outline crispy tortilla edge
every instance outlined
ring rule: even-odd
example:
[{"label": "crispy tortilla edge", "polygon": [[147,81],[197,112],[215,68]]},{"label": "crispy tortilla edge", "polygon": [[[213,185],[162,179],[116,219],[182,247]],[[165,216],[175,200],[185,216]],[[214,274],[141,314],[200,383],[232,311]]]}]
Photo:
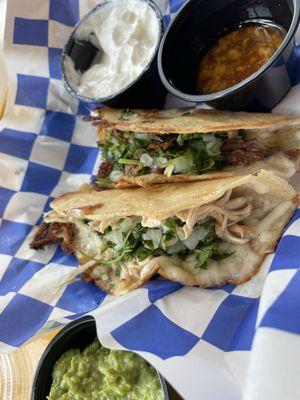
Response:
[{"label": "crispy tortilla edge", "polygon": [[[101,108],[96,110],[100,119],[100,125],[98,131],[99,140],[105,140],[105,128],[116,129],[122,131],[129,131],[147,133],[152,133],[167,134],[174,133],[185,134],[194,133],[198,131],[204,133],[220,132],[230,130],[244,129],[277,128],[299,124],[300,126],[300,115],[294,115],[238,112],[230,111],[199,109],[183,109],[161,110],[148,110],[144,109],[136,110],[131,110],[131,113],[137,116],[131,120],[121,120],[124,110],[107,108]],[[173,116],[164,118],[159,116],[163,113],[175,114]],[[219,121],[221,118],[223,122]]]}]

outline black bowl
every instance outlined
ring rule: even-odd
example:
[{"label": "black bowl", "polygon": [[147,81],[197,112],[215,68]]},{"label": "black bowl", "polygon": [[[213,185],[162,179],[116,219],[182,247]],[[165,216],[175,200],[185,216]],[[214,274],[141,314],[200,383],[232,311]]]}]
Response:
[{"label": "black bowl", "polygon": [[[45,350],[40,360],[36,371],[31,394],[31,400],[45,400],[49,394],[52,382],[52,373],[55,362],[60,358],[63,353],[73,348],[78,348],[82,350],[92,343],[97,336],[96,331],[96,326],[94,318],[90,316],[85,316],[69,324],[60,331],[51,341]],[[165,400],[169,400],[169,394],[166,382],[162,376],[158,373],[162,388],[165,396]]]},{"label": "black bowl", "polygon": [[[299,22],[299,14],[300,2],[296,0],[189,0],[181,9],[165,33],[160,46],[158,58],[158,66],[161,79],[168,90],[176,96],[187,101],[198,102],[204,102],[216,108],[236,110],[261,111],[272,108],[283,98],[290,88],[296,72],[295,44],[294,38]],[[236,26],[242,22],[250,21],[253,20],[272,23],[283,28],[287,33],[281,45],[270,59],[255,73],[243,81],[225,90],[215,93],[204,95],[197,94],[196,79],[201,55],[211,41],[221,33]]]},{"label": "black bowl", "polygon": [[[137,78],[124,88],[117,92],[105,98],[98,98],[88,97],[80,94],[71,87],[65,74],[64,59],[66,55],[70,56],[74,47],[74,36],[77,29],[89,16],[111,1],[107,0],[92,9],[92,10],[82,17],[73,30],[62,52],[61,67],[61,74],[63,83],[65,88],[72,96],[81,101],[86,102],[99,103],[99,105],[104,104],[111,107],[124,108],[145,108],[162,107],[167,92],[159,77],[157,62],[157,57],[160,41],[163,34],[163,20],[162,15],[157,5],[151,0],[140,0],[147,3],[155,11],[159,24],[160,33],[157,45],[152,57],[146,67]],[[73,61],[80,63],[80,59],[83,54],[79,51],[72,54]],[[88,52],[92,47],[88,41],[81,45],[88,48],[86,58],[88,58]]]}]

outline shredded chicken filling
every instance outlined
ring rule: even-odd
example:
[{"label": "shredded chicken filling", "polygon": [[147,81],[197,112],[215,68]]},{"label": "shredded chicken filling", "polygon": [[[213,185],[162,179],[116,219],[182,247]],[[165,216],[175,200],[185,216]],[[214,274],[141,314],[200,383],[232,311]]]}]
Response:
[{"label": "shredded chicken filling", "polygon": [[231,199],[232,191],[228,191],[222,198],[215,202],[191,209],[188,212],[184,211],[177,214],[180,219],[186,223],[182,229],[183,231],[182,239],[187,239],[192,234],[195,224],[208,218],[215,220],[215,232],[218,238],[222,239],[227,242],[235,244],[242,244],[247,243],[250,239],[245,237],[251,230],[251,228],[245,225],[237,224],[249,216],[253,208],[251,203],[243,196],[237,198]]},{"label": "shredded chicken filling", "polygon": [[[49,212],[45,217],[47,227],[35,239],[47,240],[47,243],[67,240],[58,232],[57,237],[53,234],[55,226],[73,226],[75,234],[69,240],[80,261],[84,279],[95,282],[105,290],[114,294],[128,291],[140,285],[159,269],[162,276],[172,279],[174,270],[181,274],[177,280],[193,284],[190,273],[207,277],[212,284],[220,262],[222,267],[233,268],[241,256],[241,252],[245,252],[257,261],[256,248],[264,241],[267,246],[270,241],[269,227],[284,213],[293,206],[291,202],[283,201],[278,204],[278,200],[271,201],[264,188],[259,187],[260,196],[256,196],[258,185],[253,188],[249,185],[240,190],[227,191],[222,197],[213,202],[190,209],[181,211],[169,218],[162,220],[136,216],[98,221],[69,217],[56,211]],[[70,279],[74,279],[79,272],[76,270]],[[206,270],[209,275],[205,275],[201,270]],[[202,285],[202,281],[196,282]],[[48,231],[52,234],[47,236]]]}]

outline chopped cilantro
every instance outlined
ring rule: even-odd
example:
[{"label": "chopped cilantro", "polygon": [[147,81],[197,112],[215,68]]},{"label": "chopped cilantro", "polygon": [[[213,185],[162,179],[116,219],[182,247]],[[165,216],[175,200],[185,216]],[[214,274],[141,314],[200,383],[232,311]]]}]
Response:
[{"label": "chopped cilantro", "polygon": [[100,186],[107,186],[111,184],[112,183],[111,179],[107,178],[96,178],[94,181],[94,183]]},{"label": "chopped cilantro", "polygon": [[213,244],[211,244],[201,248],[199,253],[196,258],[197,260],[197,267],[204,269],[208,268],[207,267],[207,262],[210,257],[211,259],[211,257],[213,253],[216,249],[216,246],[214,242]]},{"label": "chopped cilantro", "polygon": [[[129,173],[134,176],[137,176],[149,173],[149,167],[140,162],[140,157],[146,153],[153,161],[152,167],[162,168],[155,163],[162,157],[168,160],[162,172],[169,177],[175,174],[200,174],[207,171],[220,168],[223,162],[223,158],[221,154],[221,145],[223,139],[217,138],[213,133],[209,135],[213,141],[205,140],[204,134],[196,133],[187,135],[181,134],[172,134],[166,135],[143,133],[121,132],[107,130],[106,135],[105,142],[101,144],[103,160],[112,162],[115,170],[120,170],[125,172],[125,165],[135,165],[138,167]],[[160,143],[168,143],[167,147],[160,146]],[[102,185],[109,184],[103,181]]]},{"label": "chopped cilantro", "polygon": [[[122,217],[113,227],[108,227],[102,235],[103,242],[100,251],[104,256],[102,260],[98,258],[90,257],[82,252],[83,255],[99,265],[108,266],[114,263],[114,270],[117,277],[121,275],[122,262],[127,261],[143,261],[149,257],[169,256],[176,256],[185,261],[186,257],[194,253],[196,256],[195,268],[206,269],[209,259],[220,261],[232,255],[232,252],[222,252],[219,248],[222,242],[216,236],[214,228],[214,221],[209,218],[196,224],[195,228],[201,226],[207,230],[206,236],[199,241],[194,250],[190,250],[179,238],[177,233],[183,222],[177,218],[170,218],[165,220],[160,227],[151,228],[142,226],[140,222],[136,222],[132,223],[131,228],[126,232],[122,232],[122,224],[124,220]],[[105,252],[109,249],[109,258],[105,258]],[[110,252],[113,251],[113,256]]]},{"label": "chopped cilantro", "polygon": [[169,231],[175,235],[177,235],[177,233],[176,224],[170,219],[168,219],[163,222],[163,225],[168,228]]},{"label": "chopped cilantro", "polygon": [[[108,248],[112,248],[115,252],[115,256],[103,261],[97,260],[97,263],[106,265],[111,264],[118,264],[123,261],[128,260],[135,260],[142,261],[150,256],[154,257],[158,256],[175,254],[184,260],[191,252],[178,237],[177,230],[181,225],[180,220],[168,218],[159,228],[152,228],[144,227],[138,222],[126,233],[120,231],[122,220],[118,221],[115,228],[107,228],[103,235],[103,239],[106,240],[104,247],[102,248],[103,252]],[[200,240],[195,249],[197,262],[196,267],[206,269],[207,261],[211,258],[215,260],[222,260],[233,254],[218,251],[220,242],[217,238],[214,231],[214,222],[209,219],[201,222],[201,226],[208,230],[206,236]],[[115,242],[108,239],[114,240],[111,235],[118,238],[121,236],[121,248],[117,246]]]},{"label": "chopped cilantro", "polygon": [[119,164],[132,165],[140,165],[142,166],[143,164],[136,160],[128,159],[119,159],[118,162]]}]

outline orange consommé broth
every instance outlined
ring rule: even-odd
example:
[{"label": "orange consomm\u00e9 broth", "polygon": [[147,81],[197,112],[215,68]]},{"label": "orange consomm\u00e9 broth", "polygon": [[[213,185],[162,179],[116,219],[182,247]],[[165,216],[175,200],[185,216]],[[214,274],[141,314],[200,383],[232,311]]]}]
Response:
[{"label": "orange consomm\u00e9 broth", "polygon": [[199,93],[206,94],[218,92],[228,88],[242,81],[254,73],[266,63],[271,58],[282,42],[285,36],[284,31],[273,25],[266,25],[255,23],[249,23],[234,30],[222,36],[216,41],[213,44],[204,55],[200,62],[197,82],[197,86]]}]

